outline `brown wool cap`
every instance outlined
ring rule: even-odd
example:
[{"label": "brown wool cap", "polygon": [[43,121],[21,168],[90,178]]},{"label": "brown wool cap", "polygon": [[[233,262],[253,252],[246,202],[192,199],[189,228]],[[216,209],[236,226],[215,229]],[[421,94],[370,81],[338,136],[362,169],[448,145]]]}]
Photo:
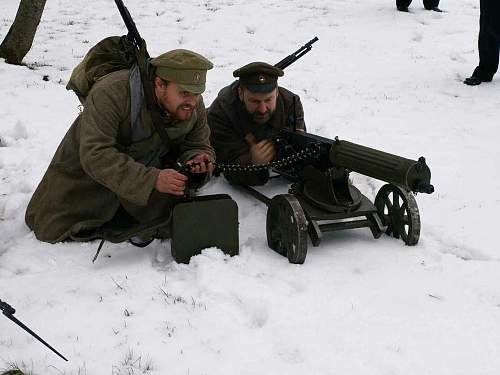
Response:
[{"label": "brown wool cap", "polygon": [[181,49],[176,49],[162,54],[151,60],[151,64],[156,67],[156,75],[165,80],[173,82],[179,85],[182,89],[193,93],[200,94],[205,91],[206,76],[207,70],[213,69],[213,64],[207,59],[201,55],[192,51]]},{"label": "brown wool cap", "polygon": [[252,62],[234,71],[232,76],[238,77],[241,84],[250,91],[253,92],[266,93],[271,91],[277,87],[277,83],[278,77],[284,76],[284,72],[280,69],[264,62]]}]

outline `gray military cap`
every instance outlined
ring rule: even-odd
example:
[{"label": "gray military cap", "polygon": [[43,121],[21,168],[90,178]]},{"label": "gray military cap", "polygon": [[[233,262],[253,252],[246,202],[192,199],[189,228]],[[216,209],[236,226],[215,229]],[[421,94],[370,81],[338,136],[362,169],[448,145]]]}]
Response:
[{"label": "gray military cap", "polygon": [[192,51],[181,49],[176,49],[162,54],[151,60],[151,64],[156,67],[156,75],[166,80],[178,84],[182,89],[193,93],[200,94],[205,91],[206,76],[207,70],[213,69],[213,64],[207,59],[201,55]]},{"label": "gray military cap", "polygon": [[277,86],[278,77],[284,76],[284,72],[280,69],[264,62],[253,62],[233,71],[233,77],[239,77],[240,84],[251,92],[260,93],[266,93],[274,90]]}]

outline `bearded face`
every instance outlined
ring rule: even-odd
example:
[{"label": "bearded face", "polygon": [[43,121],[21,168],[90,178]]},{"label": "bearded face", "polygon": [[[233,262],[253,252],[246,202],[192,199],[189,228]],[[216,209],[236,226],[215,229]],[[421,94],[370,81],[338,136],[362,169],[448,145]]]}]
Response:
[{"label": "bearded face", "polygon": [[276,105],[278,93],[277,88],[268,93],[254,93],[244,88],[238,87],[238,94],[240,99],[243,103],[248,114],[251,115],[253,121],[258,124],[263,124],[269,121],[276,109]]},{"label": "bearded face", "polygon": [[190,119],[200,98],[200,94],[195,94],[181,89],[176,83],[172,82],[165,83],[161,78],[157,77],[155,79],[155,92],[159,103],[163,110],[169,113],[173,118],[181,121]]}]

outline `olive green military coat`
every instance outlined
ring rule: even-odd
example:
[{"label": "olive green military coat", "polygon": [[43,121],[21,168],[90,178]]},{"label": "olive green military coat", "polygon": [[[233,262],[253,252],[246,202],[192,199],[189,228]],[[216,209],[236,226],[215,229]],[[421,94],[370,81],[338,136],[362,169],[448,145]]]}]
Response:
[{"label": "olive green military coat", "polygon": [[[245,140],[245,136],[250,133],[259,141],[272,137],[285,127],[291,128],[295,125],[297,129],[305,130],[304,113],[300,99],[297,95],[282,87],[278,87],[278,95],[275,112],[267,124],[256,124],[247,113],[243,104],[238,97],[238,80],[222,89],[208,110],[208,122],[211,132],[211,142],[215,150],[218,163],[235,164],[244,166],[251,165],[250,147]],[[260,185],[266,183],[268,179],[268,171],[262,172],[228,172],[223,175],[232,183],[251,185]]]},{"label": "olive green military coat", "polygon": [[131,134],[129,70],[121,70],[107,75],[93,86],[85,102],[83,111],[73,123],[59,146],[43,178],[28,204],[25,219],[28,226],[33,229],[38,240],[54,243],[67,239],[84,240],[103,237],[98,228],[112,219],[121,206],[139,222],[144,222],[162,215],[168,216],[174,196],[157,192],[154,188],[161,166],[159,161],[161,156],[171,152],[177,160],[186,161],[203,152],[214,158],[214,153],[209,141],[210,132],[207,123],[204,105],[201,99],[189,121],[174,121],[166,116],[163,122],[172,144],[166,145],[155,131],[149,114],[143,102],[141,113],[143,128],[150,131],[144,139],[132,140]]}]

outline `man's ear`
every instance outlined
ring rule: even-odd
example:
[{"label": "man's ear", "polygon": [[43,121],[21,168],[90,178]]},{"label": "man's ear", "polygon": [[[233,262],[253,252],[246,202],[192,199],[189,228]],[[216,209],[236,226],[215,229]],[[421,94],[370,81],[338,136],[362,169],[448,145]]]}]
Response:
[{"label": "man's ear", "polygon": [[157,88],[162,88],[164,85],[164,83],[160,77],[156,76],[155,76],[153,80],[154,83],[154,87]]},{"label": "man's ear", "polygon": [[237,91],[238,89],[238,96],[241,102],[245,101],[244,100],[244,89],[241,88],[241,86],[238,86]]}]

